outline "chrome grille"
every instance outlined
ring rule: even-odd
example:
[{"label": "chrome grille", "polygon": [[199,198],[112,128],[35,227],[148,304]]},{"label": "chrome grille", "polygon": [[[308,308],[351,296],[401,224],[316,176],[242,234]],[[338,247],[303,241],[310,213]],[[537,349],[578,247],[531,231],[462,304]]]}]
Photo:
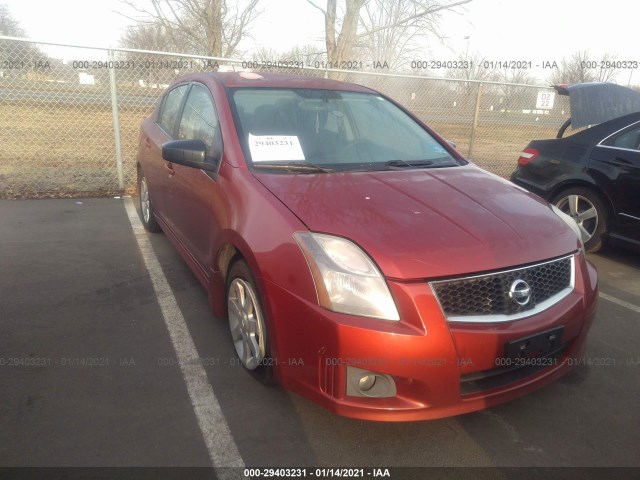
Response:
[{"label": "chrome grille", "polygon": [[[547,308],[568,294],[573,288],[573,279],[574,273],[573,256],[568,256],[559,259],[521,268],[470,277],[431,282],[431,286],[448,321],[505,321],[525,317]],[[530,297],[527,305],[521,305],[509,296],[510,287],[518,280],[523,280],[530,286]]]}]

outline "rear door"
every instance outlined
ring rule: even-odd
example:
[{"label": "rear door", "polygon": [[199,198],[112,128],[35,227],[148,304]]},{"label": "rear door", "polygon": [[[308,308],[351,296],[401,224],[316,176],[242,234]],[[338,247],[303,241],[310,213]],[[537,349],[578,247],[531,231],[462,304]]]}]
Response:
[{"label": "rear door", "polygon": [[613,201],[615,210],[617,227],[610,235],[615,236],[620,235],[640,242],[640,122],[636,122],[604,139],[592,151],[590,166],[604,184],[608,194]]},{"label": "rear door", "polygon": [[171,165],[162,158],[162,145],[169,140],[175,139],[178,120],[189,87],[188,83],[174,87],[165,93],[162,98],[155,118],[144,125],[140,140],[141,162],[149,187],[150,199],[157,214],[165,220],[172,175]]}]

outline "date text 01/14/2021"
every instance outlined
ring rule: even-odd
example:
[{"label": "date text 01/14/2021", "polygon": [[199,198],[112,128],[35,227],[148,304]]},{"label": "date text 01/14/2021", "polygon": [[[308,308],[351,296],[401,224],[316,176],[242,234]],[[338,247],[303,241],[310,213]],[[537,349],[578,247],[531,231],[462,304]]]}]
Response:
[{"label": "date text 01/14/2021", "polygon": [[391,471],[387,468],[304,468],[245,468],[243,474],[245,478],[391,478]]}]

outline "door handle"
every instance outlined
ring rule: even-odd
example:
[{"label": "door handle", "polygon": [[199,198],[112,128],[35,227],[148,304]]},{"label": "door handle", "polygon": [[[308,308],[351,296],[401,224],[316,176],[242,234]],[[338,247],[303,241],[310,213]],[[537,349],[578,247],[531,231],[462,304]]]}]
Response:
[{"label": "door handle", "polygon": [[144,140],[144,144],[146,148],[151,148],[152,144],[151,143],[151,139],[150,141],[149,137],[145,137]]},{"label": "door handle", "polygon": [[165,165],[165,167],[169,176],[171,176],[175,175],[175,170],[174,172],[173,166],[171,162],[166,162]]}]

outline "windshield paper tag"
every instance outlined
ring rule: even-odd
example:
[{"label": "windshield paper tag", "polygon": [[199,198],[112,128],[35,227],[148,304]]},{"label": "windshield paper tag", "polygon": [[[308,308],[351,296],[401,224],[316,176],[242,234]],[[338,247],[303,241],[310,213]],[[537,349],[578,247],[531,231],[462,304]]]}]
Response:
[{"label": "windshield paper tag", "polygon": [[284,161],[304,161],[305,159],[298,137],[296,136],[275,135],[271,136],[255,136],[249,133],[249,146],[253,162]]}]

